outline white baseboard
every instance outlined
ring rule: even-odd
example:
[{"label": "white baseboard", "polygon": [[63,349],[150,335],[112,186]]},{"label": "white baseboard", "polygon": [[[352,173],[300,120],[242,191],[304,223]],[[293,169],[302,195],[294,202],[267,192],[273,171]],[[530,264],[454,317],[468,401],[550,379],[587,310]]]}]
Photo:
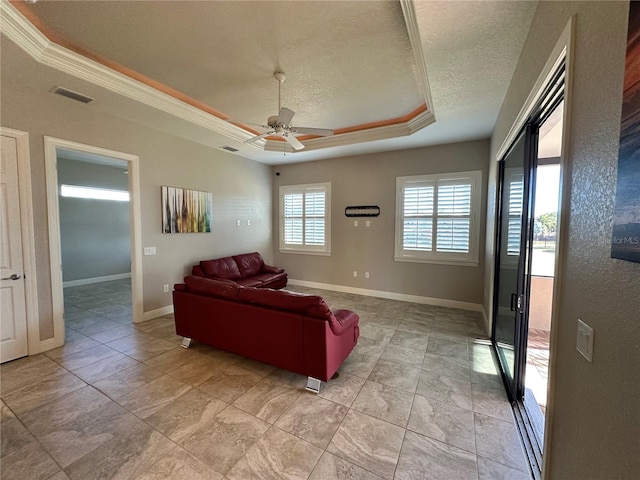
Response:
[{"label": "white baseboard", "polygon": [[293,279],[289,278],[287,282],[293,285],[322,289],[346,293],[350,293],[381,298],[410,302],[473,311],[480,312],[484,312],[483,304],[478,304],[444,299],[404,294],[393,292],[382,291],[337,285],[327,284]]},{"label": "white baseboard", "polygon": [[164,307],[150,311],[144,312],[142,321],[146,321],[173,313],[174,309],[173,305],[169,305]]},{"label": "white baseboard", "polygon": [[99,283],[116,280],[131,278],[131,273],[116,274],[105,276],[88,278],[69,281],[63,282],[63,288],[83,285]]}]

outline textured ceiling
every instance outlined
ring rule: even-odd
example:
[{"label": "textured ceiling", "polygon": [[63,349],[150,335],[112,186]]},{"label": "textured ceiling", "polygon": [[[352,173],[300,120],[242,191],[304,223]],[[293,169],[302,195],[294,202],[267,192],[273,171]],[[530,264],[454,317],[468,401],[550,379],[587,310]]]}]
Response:
[{"label": "textured ceiling", "polygon": [[[261,124],[277,112],[277,85],[272,72],[282,69],[288,77],[282,87],[282,104],[296,111],[294,125],[337,129],[390,120],[407,115],[424,105],[425,100],[414,55],[419,50],[426,64],[436,122],[410,136],[311,151],[302,151],[283,159],[281,154],[250,148],[240,142],[227,141],[243,156],[267,163],[308,160],[489,137],[517,62],[536,4],[528,1],[436,2],[417,1],[412,3],[420,46],[411,44],[401,4],[396,1],[300,1],[294,2],[196,1],[163,2],[150,1],[92,1],[56,2],[40,1],[34,4],[20,3],[19,10],[36,15],[29,17],[50,39],[100,58],[176,91],[219,112],[221,117]],[[127,116],[157,127],[167,118],[159,111],[155,121],[150,110],[141,104],[138,111],[127,106]],[[197,129],[183,135],[201,143],[220,142],[219,137]],[[20,77],[19,69],[30,67],[14,65],[4,66],[3,78]],[[189,128],[177,126],[178,135]],[[43,89],[47,82],[32,82]]]}]

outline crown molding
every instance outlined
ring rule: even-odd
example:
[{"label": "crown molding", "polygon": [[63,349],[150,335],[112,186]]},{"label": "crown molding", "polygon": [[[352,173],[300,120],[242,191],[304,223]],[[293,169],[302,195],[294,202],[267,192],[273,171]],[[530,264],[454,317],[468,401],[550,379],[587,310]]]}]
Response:
[{"label": "crown molding", "polygon": [[225,136],[233,140],[242,142],[252,137],[252,134],[234,125],[112,69],[52,42],[32,24],[11,4],[3,0],[0,3],[0,24],[5,35],[39,63],[124,96]]},{"label": "crown molding", "polygon": [[[233,141],[244,142],[252,138],[254,134],[220,118],[102,64],[52,42],[13,6],[7,0],[0,0],[0,24],[2,32],[37,62],[131,99],[224,136]],[[426,67],[412,0],[400,0],[406,26],[416,65],[416,79],[428,109],[405,122],[323,137],[304,140],[305,151],[315,150],[377,140],[387,139],[410,135],[435,122]],[[265,151],[284,151],[288,153],[297,153],[292,147],[285,142],[264,139],[247,145]]]},{"label": "crown molding", "polygon": [[424,53],[423,49],[414,7],[414,0],[400,0],[400,3],[404,18],[411,47],[416,65],[416,76],[428,111],[431,112],[433,119],[429,124],[435,122],[435,115],[431,95],[430,87]]}]

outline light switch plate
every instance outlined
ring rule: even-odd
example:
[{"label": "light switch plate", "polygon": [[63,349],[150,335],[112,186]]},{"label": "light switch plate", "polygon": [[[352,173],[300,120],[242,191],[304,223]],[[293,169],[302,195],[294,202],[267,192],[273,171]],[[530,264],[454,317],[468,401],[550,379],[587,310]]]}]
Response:
[{"label": "light switch plate", "polygon": [[594,330],[582,320],[578,319],[576,346],[577,350],[590,362],[592,362],[593,356]]},{"label": "light switch plate", "polygon": [[144,254],[145,256],[152,255],[156,255],[156,247],[144,247]]}]

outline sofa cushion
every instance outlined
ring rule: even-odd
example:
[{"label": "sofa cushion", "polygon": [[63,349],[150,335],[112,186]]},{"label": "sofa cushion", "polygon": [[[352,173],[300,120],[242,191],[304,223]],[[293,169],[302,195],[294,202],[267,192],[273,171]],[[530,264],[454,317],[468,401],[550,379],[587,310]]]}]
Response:
[{"label": "sofa cushion", "polygon": [[203,261],[200,262],[200,266],[207,278],[211,278],[213,277],[234,280],[242,277],[237,265],[232,257],[225,257],[225,258]]},{"label": "sofa cushion", "polygon": [[260,272],[264,263],[262,256],[257,251],[252,253],[239,255],[232,257],[235,262],[236,263],[242,278],[246,278],[254,276]]},{"label": "sofa cushion", "polygon": [[322,297],[281,290],[274,290],[266,288],[258,288],[247,287],[239,289],[237,300],[252,303],[259,305],[298,313],[316,318],[327,319],[331,317],[331,310]]},{"label": "sofa cushion", "polygon": [[200,265],[194,265],[192,268],[192,269],[191,275],[202,277],[206,277],[206,276]]},{"label": "sofa cushion", "polygon": [[234,280],[237,284],[242,286],[245,287],[261,287],[263,286],[263,282],[259,279],[255,277],[250,277],[248,278],[242,278]]},{"label": "sofa cushion", "polygon": [[191,292],[209,296],[227,298],[236,298],[239,289],[238,285],[231,281],[227,280],[217,280],[194,276],[187,276],[184,280],[187,290]]},{"label": "sofa cushion", "polygon": [[253,276],[252,278],[264,284],[267,284],[278,281],[287,277],[286,273],[272,274],[265,273],[261,273]]}]

